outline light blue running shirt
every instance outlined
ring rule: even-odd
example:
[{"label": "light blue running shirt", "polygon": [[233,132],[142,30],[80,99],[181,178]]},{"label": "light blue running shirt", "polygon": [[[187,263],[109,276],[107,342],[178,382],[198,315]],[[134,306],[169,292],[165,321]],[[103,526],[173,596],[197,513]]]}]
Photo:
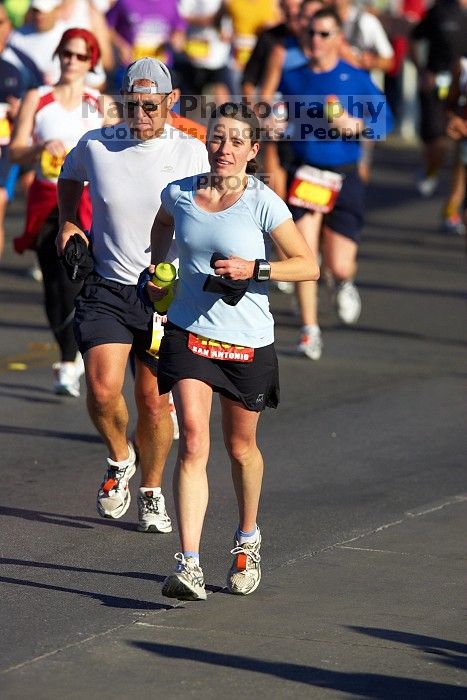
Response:
[{"label": "light blue running shirt", "polygon": [[239,200],[226,210],[219,212],[209,212],[198,207],[194,200],[198,179],[208,176],[198,175],[173,182],[161,192],[162,207],[175,219],[175,237],[179,253],[179,278],[175,297],[168,311],[168,319],[177,326],[208,338],[251,347],[263,347],[274,342],[274,321],[269,309],[268,292],[269,283],[250,280],[248,290],[236,306],[228,306],[221,298],[219,294],[202,291],[206,276],[214,272],[209,263],[213,252],[220,252],[227,258],[232,255],[249,260],[269,259],[271,244],[269,233],[291,216],[288,207],[272,190],[256,178],[248,175],[248,185]]}]

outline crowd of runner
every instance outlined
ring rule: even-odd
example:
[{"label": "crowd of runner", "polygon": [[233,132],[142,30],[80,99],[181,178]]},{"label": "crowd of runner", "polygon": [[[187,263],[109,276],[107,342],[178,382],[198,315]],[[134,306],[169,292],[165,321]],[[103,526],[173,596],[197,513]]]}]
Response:
[{"label": "crowd of runner", "polygon": [[[464,0],[402,0],[398,3],[307,0],[167,0],[160,3],[143,0],[7,0],[0,5],[0,256],[4,246],[4,224],[8,201],[21,190],[26,200],[24,232],[14,242],[16,253],[35,250],[39,266],[34,275],[44,283],[45,311],[61,354],[54,366],[53,391],[73,397],[80,396],[80,376],[86,372],[88,412],[108,451],[107,468],[96,496],[100,516],[120,519],[130,505],[129,481],[140,463],[139,531],[168,533],[173,529],[161,490],[162,475],[179,417],[180,448],[173,482],[181,544],[176,570],[163,587],[167,596],[198,600],[206,597],[198,550],[208,493],[206,472],[212,392],[220,393],[225,444],[230,457],[239,515],[227,585],[232,592],[246,596],[260,584],[260,534],[256,521],[263,467],[255,431],[261,411],[279,404],[279,383],[268,297],[269,281],[296,294],[301,323],[296,352],[308,360],[319,360],[325,348],[317,305],[318,264],[342,324],[357,324],[362,306],[357,283],[357,261],[374,147],[389,134],[400,132],[409,112],[420,133],[422,161],[413,183],[421,198],[433,196],[448,156],[452,179],[439,223],[445,233],[465,236],[465,178],[467,159],[467,6]],[[152,306],[166,294],[152,277],[159,262],[177,262],[181,257],[175,299],[164,318]],[[137,423],[134,435],[128,436],[128,411],[122,390],[128,359],[134,369]],[[418,82],[408,89],[410,70],[417,70]]]}]

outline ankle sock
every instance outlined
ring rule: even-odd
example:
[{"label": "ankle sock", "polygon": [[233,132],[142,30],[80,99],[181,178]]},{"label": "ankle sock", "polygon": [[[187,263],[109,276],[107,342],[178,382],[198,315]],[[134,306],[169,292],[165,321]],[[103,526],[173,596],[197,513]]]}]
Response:
[{"label": "ankle sock", "polygon": [[117,469],[126,467],[135,462],[135,452],[133,446],[128,442],[128,453],[129,451],[128,457],[124,460],[119,461],[115,461],[109,458],[108,459],[108,463],[113,467],[117,468]]},{"label": "ankle sock", "polygon": [[184,550],[183,554],[185,558],[191,558],[195,560],[197,565],[199,566],[199,552],[185,551]]},{"label": "ankle sock", "polygon": [[238,528],[236,534],[236,538],[239,544],[242,544],[250,542],[255,542],[257,538],[257,526],[255,529],[250,532],[245,532]]},{"label": "ankle sock", "polygon": [[302,326],[302,334],[307,335],[311,335],[315,334],[320,331],[319,330],[319,325],[317,324],[314,324],[310,325],[306,325]]},{"label": "ankle sock", "polygon": [[139,491],[144,496],[147,492],[151,492],[151,495],[160,495],[161,493],[161,487],[141,487],[140,486]]}]

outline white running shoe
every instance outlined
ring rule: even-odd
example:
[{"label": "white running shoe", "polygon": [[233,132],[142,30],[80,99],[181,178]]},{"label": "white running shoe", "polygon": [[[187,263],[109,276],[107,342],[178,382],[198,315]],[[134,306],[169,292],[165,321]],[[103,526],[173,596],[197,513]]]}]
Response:
[{"label": "white running shoe", "polygon": [[28,276],[32,278],[35,282],[42,283],[43,281],[43,276],[42,271],[37,261],[32,266],[28,268],[27,272]]},{"label": "white running shoe", "polygon": [[439,177],[436,175],[428,175],[423,177],[417,181],[417,189],[419,193],[422,197],[428,198],[432,196],[437,188],[439,183]]},{"label": "white running shoe", "polygon": [[259,584],[261,579],[260,554],[261,540],[261,536],[259,528],[257,528],[257,539],[253,542],[249,542],[240,544],[236,540],[236,546],[230,551],[234,556],[234,560],[228,574],[227,584],[230,592],[237,595],[247,595],[255,591]]},{"label": "white running shoe", "polygon": [[117,519],[123,516],[127,511],[130,505],[131,499],[129,488],[129,481],[136,471],[136,454],[133,446],[129,441],[128,445],[129,451],[129,458],[123,462],[115,462],[108,457],[107,460],[109,466],[105,474],[104,479],[98,491],[96,506],[99,514],[103,517]]},{"label": "white running shoe", "polygon": [[353,324],[357,322],[361,313],[361,301],[359,293],[354,283],[350,281],[345,281],[340,283],[336,287],[336,307],[337,313],[342,322],[346,324]]},{"label": "white running shoe", "polygon": [[54,374],[54,380],[53,389],[55,394],[60,395],[76,397],[76,398],[80,396],[79,376],[77,372],[77,368],[75,362],[57,362],[52,365],[52,367]]},{"label": "white running shoe", "polygon": [[183,553],[179,552],[173,556],[178,562],[175,573],[165,579],[162,590],[162,594],[167,597],[174,598],[185,601],[189,601],[206,600],[207,596],[204,583],[204,576],[202,570],[195,559],[191,557],[184,557]]},{"label": "white running shoe", "polygon": [[177,415],[173,399],[172,392],[169,392],[169,406],[170,414],[173,424],[173,428],[174,432],[173,439],[178,441],[180,435],[179,431],[179,427]]},{"label": "white running shoe", "polygon": [[312,328],[309,332],[302,332],[297,348],[297,352],[313,360],[318,360],[321,358],[323,345],[320,327],[317,326]]},{"label": "white running shoe", "polygon": [[155,493],[151,490],[140,490],[138,496],[138,503],[139,523],[137,529],[139,532],[162,533],[168,533],[172,532],[172,528],[171,521],[166,511],[164,496],[160,493]]}]

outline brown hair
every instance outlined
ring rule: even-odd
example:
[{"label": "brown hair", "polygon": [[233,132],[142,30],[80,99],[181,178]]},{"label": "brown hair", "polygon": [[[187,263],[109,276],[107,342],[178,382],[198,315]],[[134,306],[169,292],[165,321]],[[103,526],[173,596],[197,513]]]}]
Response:
[{"label": "brown hair", "polygon": [[[226,102],[215,108],[211,114],[208,125],[208,134],[207,139],[209,142],[209,135],[216,120],[220,117],[231,118],[242,122],[248,125],[249,129],[247,135],[253,145],[260,142],[261,132],[261,127],[258,119],[255,113],[243,102]],[[247,162],[246,171],[247,174],[253,174],[257,172],[258,164],[255,157]]]}]

